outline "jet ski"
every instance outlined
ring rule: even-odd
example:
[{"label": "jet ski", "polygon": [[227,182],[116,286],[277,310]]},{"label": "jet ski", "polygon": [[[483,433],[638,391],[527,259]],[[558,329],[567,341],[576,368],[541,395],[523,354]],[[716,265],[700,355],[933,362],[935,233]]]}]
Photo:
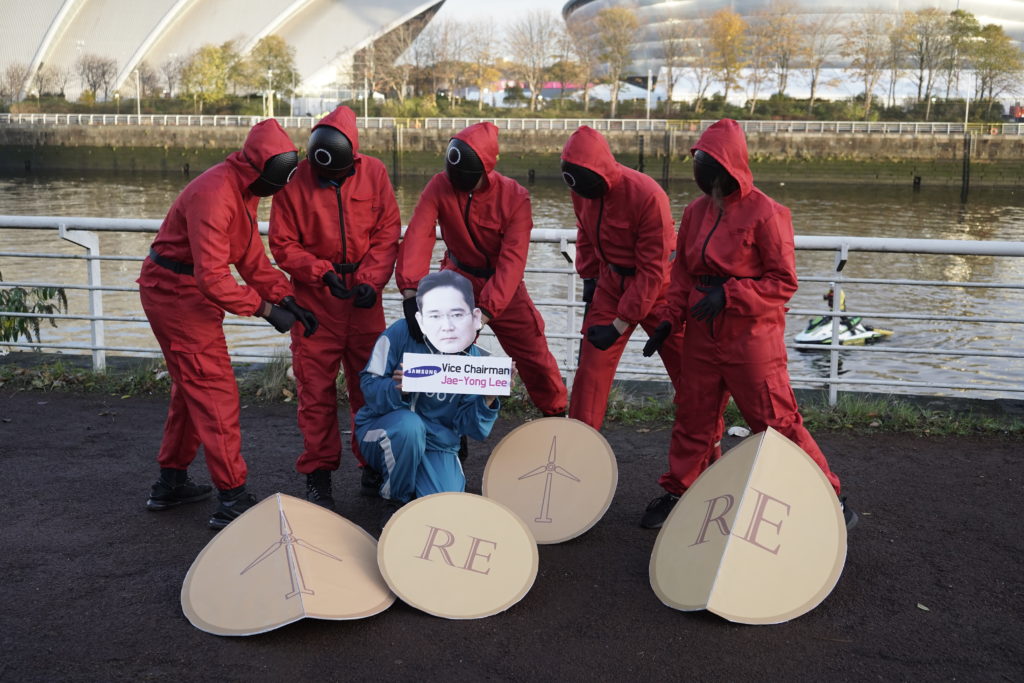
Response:
[{"label": "jet ski", "polygon": [[[893,331],[877,328],[864,324],[862,317],[858,316],[841,316],[839,320],[839,344],[844,345],[859,345],[872,344],[893,335]],[[826,345],[831,345],[832,339],[832,316],[815,316],[809,320],[808,324],[804,330],[794,336],[794,341],[798,343]],[[828,304],[832,309],[834,298],[834,287],[830,287],[829,292],[822,297]],[[846,311],[844,291],[840,298],[840,311]]]}]

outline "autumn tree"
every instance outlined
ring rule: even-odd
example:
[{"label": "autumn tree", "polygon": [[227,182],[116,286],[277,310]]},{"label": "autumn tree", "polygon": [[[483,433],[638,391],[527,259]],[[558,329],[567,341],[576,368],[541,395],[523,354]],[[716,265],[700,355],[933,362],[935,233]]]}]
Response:
[{"label": "autumn tree", "polygon": [[[294,92],[294,85],[301,79],[295,64],[296,49],[280,37],[272,34],[260,39],[245,58],[243,58],[233,70],[232,77],[237,76],[239,82],[251,91],[271,90],[288,96]],[[225,57],[230,59],[231,55],[226,53]]]},{"label": "autumn tree", "polygon": [[727,102],[730,88],[739,86],[739,75],[746,65],[745,52],[747,24],[739,14],[727,9],[722,9],[711,15],[708,22],[710,49],[710,57],[715,76],[723,84],[724,92],[723,102]]},{"label": "autumn tree", "polygon": [[201,114],[206,105],[220,101],[226,96],[229,82],[229,74],[232,64],[230,51],[226,52],[221,46],[206,44],[196,50],[188,59],[182,70],[181,77],[181,84],[186,93],[191,94],[196,104],[197,112]]},{"label": "autumn tree", "polygon": [[749,24],[745,43],[746,53],[744,60],[746,65],[745,78],[748,89],[748,110],[750,115],[754,114],[762,86],[769,79],[771,72],[770,52],[774,39],[770,18],[764,11],[754,14]]},{"label": "autumn tree", "polygon": [[478,96],[477,110],[482,112],[484,101],[484,91],[487,86],[499,78],[500,74],[495,66],[498,56],[496,51],[495,28],[493,21],[485,21],[476,25],[476,30],[467,37],[468,81],[477,88]]},{"label": "autumn tree", "polygon": [[574,40],[567,26],[559,24],[558,33],[555,44],[556,50],[554,61],[549,67],[547,71],[549,78],[559,84],[558,106],[561,107],[567,85],[582,80],[584,77],[582,64],[576,58],[574,48]]},{"label": "autumn tree", "polygon": [[948,40],[948,44],[945,68],[946,90],[946,99],[950,97],[951,90],[959,92],[961,72],[968,60],[970,55],[972,42],[976,40],[981,32],[981,25],[973,14],[960,9],[952,11],[946,21],[946,33]]},{"label": "autumn tree", "polygon": [[823,14],[799,23],[799,29],[803,36],[805,49],[800,56],[800,63],[807,73],[807,79],[809,88],[808,109],[808,114],[812,114],[819,87],[823,85],[821,80],[824,67],[841,49],[842,38],[839,32],[838,14]]},{"label": "autumn tree", "polygon": [[1000,25],[989,24],[982,27],[979,34],[980,39],[971,43],[970,59],[977,81],[977,96],[983,100],[987,100],[987,113],[990,115],[996,99],[1019,83],[1024,67],[1024,56]]},{"label": "autumn tree", "polygon": [[537,111],[538,98],[549,65],[553,62],[554,54],[553,47],[557,44],[558,34],[558,21],[552,12],[540,10],[531,10],[519,19],[512,22],[507,29],[507,48],[512,61],[515,76],[523,81],[530,92],[530,111]]},{"label": "autumn tree", "polygon": [[851,22],[842,41],[841,52],[848,61],[847,72],[860,80],[864,90],[864,118],[868,119],[873,101],[873,95],[884,71],[889,48],[888,35],[891,22],[880,12],[868,12],[860,15]]},{"label": "autumn tree", "polygon": [[622,78],[633,61],[633,47],[636,43],[637,34],[640,24],[632,10],[625,7],[613,7],[599,11],[596,20],[597,34],[597,41],[600,46],[600,57],[607,70],[608,82],[611,86],[611,117],[615,119],[619,106],[619,89],[622,85]]},{"label": "autumn tree", "polygon": [[888,49],[885,60],[885,67],[889,75],[889,84],[887,94],[887,106],[894,106],[896,89],[899,81],[905,73],[911,38],[910,34],[913,24],[913,13],[907,12],[893,20],[887,33]]}]

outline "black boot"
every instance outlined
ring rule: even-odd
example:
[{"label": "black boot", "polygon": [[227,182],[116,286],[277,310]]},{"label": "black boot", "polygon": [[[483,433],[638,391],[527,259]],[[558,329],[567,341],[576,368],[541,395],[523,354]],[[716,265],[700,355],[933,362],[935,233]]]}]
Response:
[{"label": "black boot", "polygon": [[307,500],[315,504],[330,510],[335,510],[335,502],[332,495],[331,484],[331,471],[321,469],[313,472],[307,475],[307,489],[306,496]]},{"label": "black boot", "polygon": [[152,486],[150,496],[146,503],[147,509],[154,511],[162,511],[182,504],[197,502],[209,498],[212,494],[212,487],[208,485],[200,485],[191,480],[186,469],[161,468],[159,479]]},{"label": "black boot", "polygon": [[368,465],[364,465],[361,470],[360,494],[369,497],[380,497],[380,488],[383,483],[383,478],[378,472]]},{"label": "black boot", "polygon": [[219,502],[218,508],[209,520],[208,524],[211,529],[218,530],[223,528],[257,503],[256,497],[252,494],[247,492],[244,485],[228,490],[219,490],[218,494]]},{"label": "black boot", "polygon": [[458,453],[458,458],[460,462],[464,462],[467,458],[469,453],[468,443],[468,439],[464,434],[460,439],[460,445]]}]

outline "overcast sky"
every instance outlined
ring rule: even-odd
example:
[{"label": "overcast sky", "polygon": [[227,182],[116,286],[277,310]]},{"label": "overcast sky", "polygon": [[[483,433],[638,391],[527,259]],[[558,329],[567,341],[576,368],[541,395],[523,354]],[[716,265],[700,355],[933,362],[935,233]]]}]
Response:
[{"label": "overcast sky", "polygon": [[446,0],[445,4],[437,15],[437,19],[454,19],[463,20],[468,19],[491,18],[498,24],[505,21],[511,22],[532,10],[550,10],[556,17],[561,18],[561,10],[564,6],[566,0]]}]

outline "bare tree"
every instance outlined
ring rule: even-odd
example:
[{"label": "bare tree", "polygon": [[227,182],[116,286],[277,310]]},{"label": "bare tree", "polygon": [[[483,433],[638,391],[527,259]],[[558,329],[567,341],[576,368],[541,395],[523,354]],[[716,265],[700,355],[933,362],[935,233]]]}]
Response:
[{"label": "bare tree", "polygon": [[838,14],[824,14],[814,19],[801,23],[799,29],[805,39],[805,50],[801,53],[800,62],[807,71],[809,88],[808,114],[812,114],[818,88],[822,85],[821,80],[823,69],[829,61],[841,49],[841,36],[838,32]]},{"label": "bare tree", "polygon": [[498,79],[500,74],[494,65],[498,57],[496,53],[495,26],[492,21],[485,21],[477,24],[473,33],[467,36],[468,76],[469,82],[477,88],[478,96],[478,111],[483,110],[484,98],[484,91],[488,85]]},{"label": "bare tree", "polygon": [[728,9],[723,9],[712,14],[708,21],[710,44],[710,54],[715,74],[722,83],[724,90],[724,100],[727,104],[730,87],[739,85],[739,76],[746,63],[745,58],[745,49],[747,24],[739,14]]},{"label": "bare tree", "polygon": [[410,56],[420,27],[403,23],[376,41],[376,55],[378,75],[378,84],[382,92],[393,94],[400,103],[404,101],[409,91],[415,65],[406,55]]},{"label": "bare tree", "polygon": [[552,12],[533,9],[507,27],[507,46],[516,76],[524,82],[531,92],[530,101],[530,111],[536,111],[539,93],[546,74],[546,70],[554,58],[554,47],[558,37],[558,21]]},{"label": "bare tree", "polygon": [[764,12],[760,12],[753,15],[748,26],[747,38],[745,47],[746,81],[748,88],[748,110],[750,115],[754,114],[762,85],[769,79],[771,72],[771,63],[770,52],[775,39],[772,30],[770,16]]},{"label": "bare tree", "polygon": [[24,87],[28,77],[29,69],[28,65],[20,62],[12,62],[4,69],[2,81],[0,81],[0,94],[5,102],[12,103],[18,100]]},{"label": "bare tree", "polygon": [[770,69],[774,72],[778,94],[784,95],[787,88],[790,72],[806,50],[805,36],[802,32],[795,5],[789,0],[771,0],[764,13],[765,31],[772,39],[763,46]]},{"label": "bare tree", "polygon": [[682,72],[689,53],[689,41],[694,36],[690,24],[673,18],[660,26],[658,33],[665,72],[666,106],[666,116],[671,116],[675,82]]},{"label": "bare tree", "polygon": [[916,72],[917,94],[917,102],[921,102],[923,98],[926,102],[925,120],[930,119],[931,99],[934,86],[939,73],[942,69],[948,52],[949,38],[947,27],[947,14],[936,8],[924,8],[908,16],[908,50],[911,62]]},{"label": "bare tree", "polygon": [[626,70],[632,64],[632,50],[636,42],[639,23],[635,13],[626,7],[615,7],[598,11],[596,22],[598,43],[601,47],[600,56],[607,69],[607,76],[611,89],[611,104],[610,117],[615,118],[617,114],[618,97],[621,85],[621,80]]},{"label": "bare tree", "polygon": [[182,72],[187,62],[187,58],[176,54],[171,54],[160,66],[159,70],[163,76],[167,86],[167,94],[172,97],[175,95],[175,87],[181,82]]},{"label": "bare tree", "polygon": [[58,96],[62,98],[66,98],[66,89],[73,76],[73,70],[69,67],[66,66],[62,67],[54,67],[52,71],[54,80],[54,87]]},{"label": "bare tree", "polygon": [[76,61],[76,68],[83,85],[97,97],[102,89],[104,101],[108,99],[109,91],[117,72],[117,65],[114,59],[92,54],[84,54]]},{"label": "bare tree", "polygon": [[137,97],[142,98],[147,96],[152,97],[159,91],[160,83],[159,75],[147,61],[142,61],[137,65],[138,77],[138,84],[141,92],[136,93]]},{"label": "bare tree", "polygon": [[848,72],[860,79],[864,89],[864,112],[866,120],[870,114],[874,91],[884,71],[889,48],[887,36],[892,22],[880,12],[868,12],[860,15],[850,25],[842,43],[842,53],[849,61]]},{"label": "bare tree", "polygon": [[692,32],[695,37],[688,42],[688,59],[690,76],[695,88],[694,112],[698,114],[702,112],[707,90],[713,81],[714,75],[714,67],[711,57],[710,41],[703,37],[710,34],[710,18],[705,16],[700,18],[694,23]]},{"label": "bare tree", "polygon": [[32,78],[31,85],[32,90],[41,95],[53,93],[56,89],[57,77],[56,70],[48,65],[41,63]]},{"label": "bare tree", "polygon": [[598,67],[601,62],[601,51],[598,42],[590,39],[597,29],[594,19],[575,19],[567,24],[567,29],[572,45],[572,50],[578,61],[580,78],[582,82],[584,111],[589,113],[590,99],[590,88],[596,77]]},{"label": "bare tree", "polygon": [[567,85],[575,82],[583,78],[583,69],[581,64],[576,58],[574,46],[574,40],[567,26],[559,24],[556,41],[556,51],[554,63],[549,67],[548,72],[551,79],[559,83],[559,106],[561,106]]},{"label": "bare tree", "polygon": [[894,106],[896,88],[899,80],[904,74],[910,42],[910,35],[913,13],[905,13],[893,21],[888,32],[888,51],[886,57],[886,67],[889,74],[889,84],[887,96],[887,106]]}]

